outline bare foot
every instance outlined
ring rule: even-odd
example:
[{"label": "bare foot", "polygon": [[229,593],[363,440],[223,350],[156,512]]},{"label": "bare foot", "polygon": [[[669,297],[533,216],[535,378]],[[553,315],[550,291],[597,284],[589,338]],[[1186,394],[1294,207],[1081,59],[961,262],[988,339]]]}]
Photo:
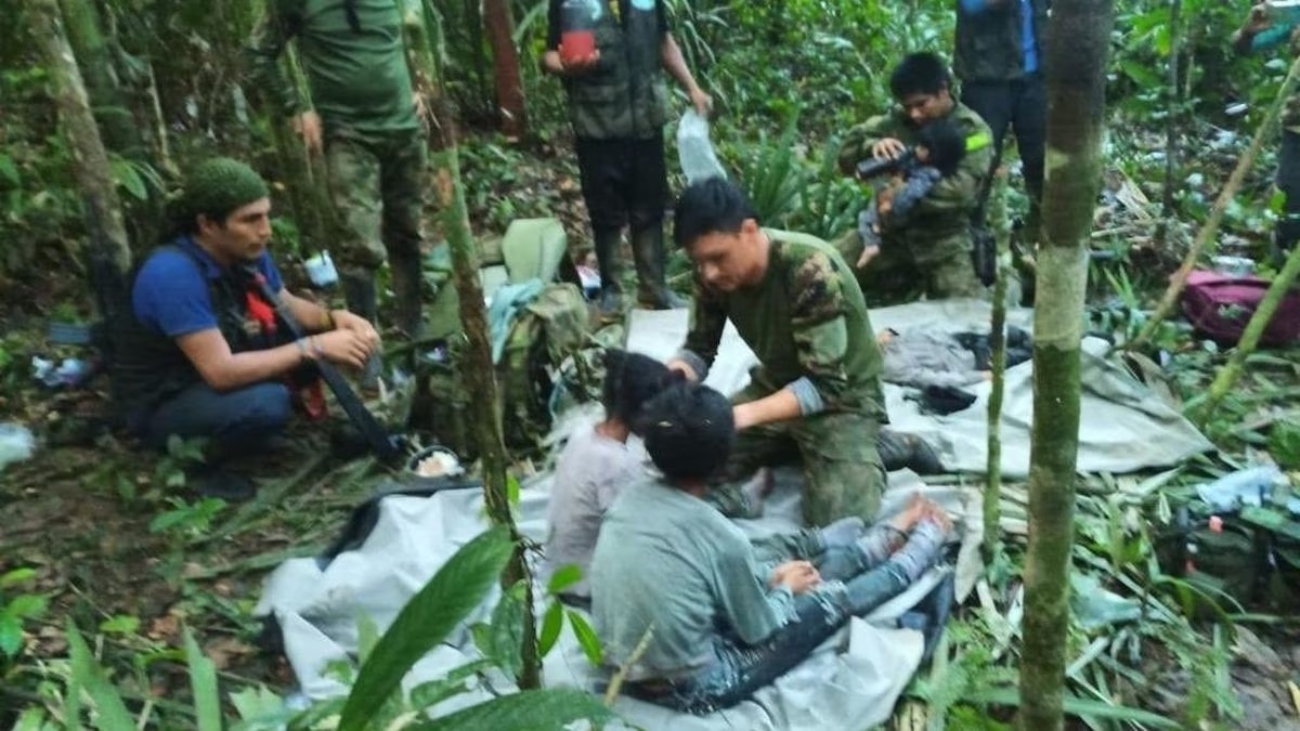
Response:
[{"label": "bare foot", "polygon": [[903,533],[909,532],[913,526],[925,516],[930,502],[917,491],[911,496],[905,509],[889,521],[890,526]]}]

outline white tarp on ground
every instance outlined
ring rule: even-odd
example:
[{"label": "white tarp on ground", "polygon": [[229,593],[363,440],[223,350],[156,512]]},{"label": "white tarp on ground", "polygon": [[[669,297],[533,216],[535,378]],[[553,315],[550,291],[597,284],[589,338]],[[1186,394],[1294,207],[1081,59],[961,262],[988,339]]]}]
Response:
[{"label": "white tarp on ground", "polygon": [[[347,691],[327,673],[327,664],[352,657],[358,644],[357,617],[363,613],[384,630],[406,602],[454,552],[485,528],[482,494],[476,490],[452,490],[426,497],[387,496],[379,503],[379,521],[361,548],[342,553],[323,570],[315,559],[287,560],[270,576],[255,615],[275,614],[281,626],[286,654],[306,697],[319,700]],[[653,731],[720,731],[724,729],[823,731],[828,728],[868,728],[887,719],[920,661],[923,643],[919,632],[892,628],[892,621],[916,604],[952,567],[932,571],[906,593],[878,609],[866,620],[856,619],[803,664],[751,700],[729,710],[698,718],[628,698],[619,698],[615,709],[634,726]],[[968,488],[927,487],[912,473],[896,472],[883,508],[886,516],[898,512],[912,493],[920,491],[944,505],[957,517],[962,541],[956,570],[967,590],[978,569],[980,519],[979,492]],[[795,529],[799,518],[799,476],[796,470],[777,470],[777,487],[761,520],[740,522],[747,533],[757,536]],[[568,629],[546,660],[544,675],[548,687],[567,686],[594,689],[607,677],[591,668]],[[440,677],[447,671],[479,656],[464,626],[407,674],[405,688]],[[521,493],[521,530],[535,540],[544,540],[549,477],[526,486]],[[498,678],[437,708],[443,713],[515,689],[506,678]],[[471,621],[484,621],[494,597]]]},{"label": "white tarp on ground", "polygon": [[[1129,374],[1126,369],[1103,358],[1108,345],[1102,340],[1085,338],[1081,367],[1082,398],[1078,471],[1086,473],[1127,473],[1143,469],[1172,465],[1213,448],[1210,442],[1178,411]],[[910,389],[889,383],[884,387],[891,429],[917,434],[933,446],[945,468],[954,472],[985,473],[987,462],[987,402],[991,384],[981,383],[966,388],[978,398],[970,408],[945,416],[921,414],[917,402],[905,400]],[[989,332],[990,305],[973,299],[913,303],[870,311],[872,326],[879,330],[889,327],[901,332],[918,328],[933,332]],[[1007,369],[1001,428],[1003,476],[1013,478],[1028,476],[1033,409],[1032,361]],[[686,310],[666,311],[634,311],[629,328],[628,348],[659,358],[670,358],[683,341],[689,324]],[[757,361],[729,323],[718,356],[706,383],[726,393],[734,393],[748,382],[748,369]],[[1018,308],[1007,315],[1009,324],[1031,329],[1033,312]]]},{"label": "white tarp on ground", "polygon": [[[477,490],[457,490],[424,498],[388,496],[379,503],[380,520],[360,549],[342,553],[323,569],[313,558],[287,561],[270,576],[256,614],[275,614],[282,629],[286,653],[306,696],[319,700],[346,690],[325,671],[329,661],[349,659],[357,647],[357,616],[365,614],[384,630],[405,603],[458,548],[484,529],[482,498]],[[922,582],[872,615],[872,622],[856,620],[797,669],[737,708],[705,717],[686,716],[628,698],[619,699],[616,708],[631,723],[650,730],[719,731],[726,729],[821,731],[832,728],[867,728],[884,721],[919,663],[923,645],[919,633],[882,627],[915,604],[942,576],[933,571]],[[1083,363],[1085,388],[1080,451],[1080,470],[1121,472],[1171,464],[1211,446],[1187,422],[1120,369],[1090,354]],[[980,399],[968,410],[944,418],[921,415],[898,387],[886,387],[894,427],[918,433],[936,445],[947,468],[963,471],[984,471],[986,386],[974,387]],[[892,473],[882,513],[892,515],[918,488],[958,516],[962,545],[956,564],[958,598],[967,595],[979,570],[980,496],[975,488],[925,487],[914,474]],[[871,312],[875,327],[926,327],[949,331],[987,329],[988,306],[973,301],[905,305]],[[1003,430],[1004,470],[1009,476],[1027,473],[1031,398],[1030,364],[1009,370]],[[635,312],[629,330],[628,349],[668,358],[683,339],[687,324],[686,311]],[[778,487],[762,520],[741,522],[753,536],[797,528],[799,518],[797,470],[778,470]],[[547,685],[594,688],[602,677],[589,666],[568,630],[546,661],[545,678]],[[407,687],[442,676],[446,671],[478,656],[464,626],[426,658],[406,677]],[[726,393],[742,387],[754,358],[730,326],[708,382]],[[522,490],[521,529],[535,540],[544,540],[549,483],[544,477]],[[438,708],[444,712],[514,689],[506,678],[496,678]],[[589,413],[567,419],[561,430],[592,421]],[[1012,312],[1012,323],[1028,327],[1028,312]],[[470,621],[486,620],[486,606]]]}]

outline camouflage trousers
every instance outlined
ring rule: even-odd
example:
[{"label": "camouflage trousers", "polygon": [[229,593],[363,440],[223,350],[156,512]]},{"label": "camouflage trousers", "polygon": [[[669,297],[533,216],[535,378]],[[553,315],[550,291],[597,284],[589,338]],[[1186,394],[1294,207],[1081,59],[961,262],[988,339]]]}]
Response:
[{"label": "camouflage trousers", "polygon": [[[856,516],[870,524],[878,513],[886,481],[886,473],[879,454],[877,443],[880,424],[876,417],[860,413],[823,413],[818,415],[743,430],[738,435],[721,484],[711,490],[711,500],[723,513],[733,517],[752,517],[754,512],[740,488],[741,482],[760,468],[801,463],[805,480],[802,498],[803,518],[805,526],[821,527],[843,517]],[[736,403],[743,403],[767,396],[750,386],[732,399]]]},{"label": "camouflage trousers", "polygon": [[371,274],[388,258],[394,267],[419,267],[422,241],[421,224],[422,193],[427,187],[426,164],[428,155],[422,130],[404,130],[383,134],[372,133],[360,134],[348,129],[333,129],[327,136],[325,146],[328,187],[333,208],[332,231],[336,239],[333,256],[341,272],[348,274]]},{"label": "camouflage trousers", "polygon": [[[874,306],[894,304],[919,299],[922,295],[931,300],[966,297],[984,298],[989,296],[988,289],[981,284],[976,274],[968,251],[953,246],[949,252],[937,257],[929,257],[923,262],[919,261],[905,248],[885,245],[866,267],[856,270],[856,276],[869,305]],[[833,243],[848,262],[855,264],[863,249],[861,236],[855,229]]]}]

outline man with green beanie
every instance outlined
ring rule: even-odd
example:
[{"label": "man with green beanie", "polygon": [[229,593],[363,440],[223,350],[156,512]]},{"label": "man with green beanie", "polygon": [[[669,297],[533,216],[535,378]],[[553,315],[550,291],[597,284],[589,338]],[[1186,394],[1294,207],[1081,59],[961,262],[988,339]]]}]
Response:
[{"label": "man with green beanie", "polygon": [[[252,483],[220,470],[221,457],[254,451],[287,425],[294,389],[315,380],[313,361],[321,359],[359,369],[378,348],[379,336],[369,321],[347,311],[330,311],[287,291],[267,249],[271,236],[269,192],[262,178],[242,162],[218,157],[198,165],[189,174],[177,209],[176,236],[150,254],[136,272],[131,290],[131,317],[116,339],[113,380],[114,399],[129,429],[153,446],[164,449],[170,436],[208,439],[207,466],[195,482],[202,493],[236,500],[251,495]],[[276,322],[272,306],[257,292],[256,275],[262,276],[293,316],[312,335],[296,341]]]},{"label": "man with green beanie", "polygon": [[561,77],[567,94],[584,200],[588,209],[601,280],[600,310],[606,318],[620,313],[622,304],[618,253],[624,228],[628,228],[638,280],[638,302],[655,310],[687,307],[687,302],[670,291],[665,282],[664,211],[668,196],[663,130],[668,114],[663,71],[669,72],[687,92],[694,108],[701,115],[707,114],[712,100],[696,83],[669,29],[663,0],[589,0],[585,11],[594,27],[594,49],[587,53],[563,46],[565,10],[562,0],[550,0],[548,40],[542,63],[544,71]]},{"label": "man with green beanie", "polygon": [[[395,295],[398,327],[407,337],[417,338],[421,329],[422,239],[420,220],[427,149],[415,102],[398,7],[392,0],[276,0],[258,29],[250,51],[255,84],[282,116],[290,117],[312,153],[324,149],[329,190],[333,206],[333,247],[348,308],[375,322],[378,308],[375,273],[387,256]],[[310,101],[301,99],[277,63],[288,42],[293,39],[310,89]],[[379,362],[370,360],[362,385],[377,386]]]}]

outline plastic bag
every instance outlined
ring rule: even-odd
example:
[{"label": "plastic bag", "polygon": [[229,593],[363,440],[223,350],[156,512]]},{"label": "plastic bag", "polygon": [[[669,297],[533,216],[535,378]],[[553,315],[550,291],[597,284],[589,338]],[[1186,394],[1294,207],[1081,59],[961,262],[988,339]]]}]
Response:
[{"label": "plastic bag", "polygon": [[688,185],[713,177],[721,177],[725,179],[726,175],[719,161],[709,138],[709,125],[707,119],[691,108],[681,117],[677,133],[679,161]]},{"label": "plastic bag", "polygon": [[2,472],[8,464],[29,459],[33,453],[35,444],[33,434],[25,427],[15,422],[0,423],[0,472]]}]

